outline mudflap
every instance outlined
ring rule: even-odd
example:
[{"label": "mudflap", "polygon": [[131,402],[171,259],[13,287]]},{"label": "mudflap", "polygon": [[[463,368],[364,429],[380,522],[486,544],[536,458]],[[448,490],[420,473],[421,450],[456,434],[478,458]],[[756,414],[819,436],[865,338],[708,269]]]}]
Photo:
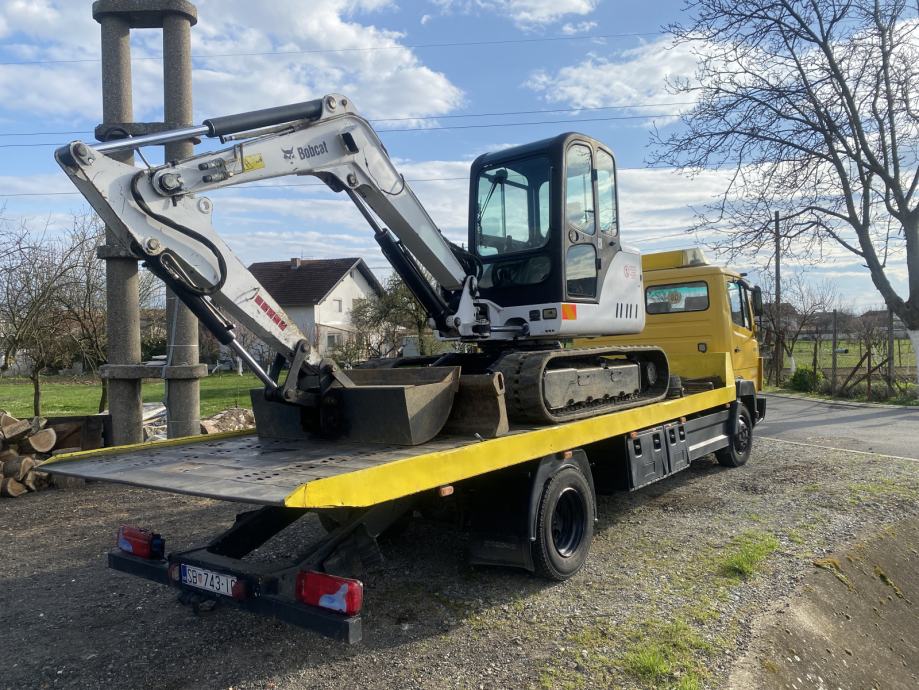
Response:
[{"label": "mudflap", "polygon": [[581,471],[595,493],[591,470],[586,453],[579,448],[569,452],[553,454],[516,467],[489,474],[487,479],[467,483],[467,521],[470,531],[469,561],[473,564],[522,568],[531,572],[535,571],[531,546],[537,538],[537,524],[539,505],[545,485],[555,474],[566,466],[573,465]]}]

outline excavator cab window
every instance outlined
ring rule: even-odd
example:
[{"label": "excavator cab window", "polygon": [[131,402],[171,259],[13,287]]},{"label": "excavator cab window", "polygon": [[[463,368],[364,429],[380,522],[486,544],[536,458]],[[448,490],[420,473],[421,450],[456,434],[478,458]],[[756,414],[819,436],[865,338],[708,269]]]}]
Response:
[{"label": "excavator cab window", "polygon": [[480,284],[482,288],[531,285],[544,281],[551,273],[551,259],[545,251],[550,235],[550,164],[547,156],[532,156],[483,168],[478,174],[475,219],[475,251],[484,260],[484,269]]}]

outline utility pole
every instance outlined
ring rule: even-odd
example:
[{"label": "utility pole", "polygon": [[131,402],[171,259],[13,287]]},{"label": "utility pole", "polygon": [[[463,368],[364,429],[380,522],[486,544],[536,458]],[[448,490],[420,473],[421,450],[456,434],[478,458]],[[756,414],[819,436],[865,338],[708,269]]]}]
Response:
[{"label": "utility pole", "polygon": [[775,369],[775,384],[779,386],[783,364],[783,338],[781,304],[781,254],[780,221],[779,211],[775,211],[774,216],[775,267],[775,322],[776,326],[774,363]]}]

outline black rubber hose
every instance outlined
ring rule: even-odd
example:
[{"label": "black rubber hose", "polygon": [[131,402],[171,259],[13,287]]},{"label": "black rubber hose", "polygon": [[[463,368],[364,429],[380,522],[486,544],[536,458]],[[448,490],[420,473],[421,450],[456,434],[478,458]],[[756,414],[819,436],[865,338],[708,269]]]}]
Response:
[{"label": "black rubber hose", "polygon": [[206,246],[216,257],[218,264],[219,279],[216,283],[205,288],[200,287],[189,283],[186,288],[193,294],[202,296],[214,294],[222,288],[225,283],[227,275],[227,269],[225,259],[217,246],[208,238],[195,231],[153,211],[143,198],[137,186],[141,178],[146,175],[146,171],[140,171],[132,178],[131,185],[132,196],[142,211],[159,222],[184,235]]}]

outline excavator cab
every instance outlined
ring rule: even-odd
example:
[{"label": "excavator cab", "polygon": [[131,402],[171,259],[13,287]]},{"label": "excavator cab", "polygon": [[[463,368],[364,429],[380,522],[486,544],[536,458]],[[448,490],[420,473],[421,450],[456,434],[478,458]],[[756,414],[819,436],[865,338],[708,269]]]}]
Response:
[{"label": "excavator cab", "polygon": [[607,147],[593,138],[577,133],[566,133],[552,138],[479,156],[471,167],[469,210],[469,248],[483,265],[478,285],[481,297],[506,307],[543,304],[580,303],[595,304],[599,302],[605,275],[620,248],[615,159]]}]

